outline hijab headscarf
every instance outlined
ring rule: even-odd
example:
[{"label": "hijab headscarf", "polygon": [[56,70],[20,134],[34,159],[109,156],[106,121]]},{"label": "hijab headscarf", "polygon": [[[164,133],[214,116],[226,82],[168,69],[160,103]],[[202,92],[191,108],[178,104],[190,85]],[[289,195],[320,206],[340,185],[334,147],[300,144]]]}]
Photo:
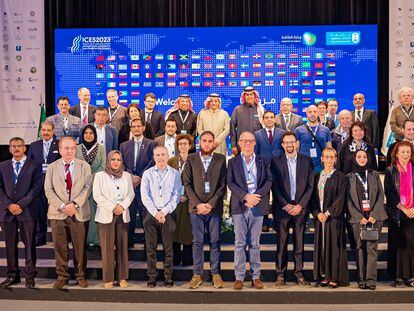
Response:
[{"label": "hijab headscarf", "polygon": [[[119,151],[115,150],[113,150],[109,152],[106,159],[105,169],[104,171],[109,175],[112,177],[117,178],[122,178],[123,174],[123,160],[122,155]],[[114,170],[111,166],[111,160],[114,154],[120,154],[121,164],[119,168],[120,169]]]},{"label": "hijab headscarf", "polygon": [[[82,147],[82,153],[85,160],[90,166],[95,159],[97,155],[98,151],[99,145],[97,142],[97,133],[95,127],[91,125],[86,125],[83,129],[81,134],[82,142],[81,149]],[[91,142],[86,142],[84,138],[85,133],[87,129],[89,129],[93,132],[94,138]]]},{"label": "hijab headscarf", "polygon": [[173,107],[168,110],[165,115],[165,120],[168,120],[169,116],[174,112],[180,110],[180,100],[183,98],[185,98],[189,99],[189,111],[194,112],[193,107],[193,103],[189,95],[185,94],[181,94],[175,101]]},{"label": "hijab headscarf", "polygon": [[[369,160],[370,162],[368,155],[366,151],[361,149],[354,153],[352,160],[351,168],[351,172],[358,173],[364,180],[366,173],[365,173],[367,170],[370,171],[370,165]],[[361,166],[357,163],[356,158],[357,154],[361,152],[363,152],[366,154],[368,162],[363,166]]]}]

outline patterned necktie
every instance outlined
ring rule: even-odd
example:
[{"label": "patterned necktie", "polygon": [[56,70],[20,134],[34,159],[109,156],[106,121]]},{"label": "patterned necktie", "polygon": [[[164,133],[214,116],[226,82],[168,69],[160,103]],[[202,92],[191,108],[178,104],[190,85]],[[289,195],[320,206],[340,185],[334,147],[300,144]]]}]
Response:
[{"label": "patterned necktie", "polygon": [[83,126],[86,126],[88,122],[88,121],[86,113],[86,105],[82,105],[82,110],[83,118],[82,120]]},{"label": "patterned necktie", "polygon": [[286,126],[286,128],[289,128],[290,124],[289,116],[290,115],[286,116],[285,122]]},{"label": "patterned necktie", "polygon": [[144,121],[149,122],[150,122],[151,118],[151,112],[147,112],[146,115],[146,120]]},{"label": "patterned necktie", "polygon": [[15,185],[17,183],[17,179],[19,174],[20,168],[21,163],[20,162],[16,162],[15,164],[15,168],[13,172],[13,179]]},{"label": "patterned necktie", "polygon": [[273,140],[273,134],[272,130],[268,130],[269,135],[268,136],[269,143],[272,144]]},{"label": "patterned necktie", "polygon": [[357,119],[360,121],[362,121],[361,111],[359,109],[357,112]]},{"label": "patterned necktie", "polygon": [[69,164],[65,164],[66,179],[65,180],[66,184],[66,188],[68,196],[69,202],[71,199],[72,181],[72,179],[71,174],[69,169],[70,165],[70,162]]}]

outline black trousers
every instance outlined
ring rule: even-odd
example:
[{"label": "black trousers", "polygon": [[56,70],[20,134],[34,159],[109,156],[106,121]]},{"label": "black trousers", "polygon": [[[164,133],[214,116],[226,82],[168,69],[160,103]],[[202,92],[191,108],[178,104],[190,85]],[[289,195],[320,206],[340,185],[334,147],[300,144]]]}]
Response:
[{"label": "black trousers", "polygon": [[37,226],[37,230],[36,241],[39,242],[46,242],[47,228],[48,228],[47,221],[48,202],[45,194],[43,186],[42,189],[35,203],[34,203],[39,212],[39,217]]},{"label": "black trousers", "polygon": [[20,237],[25,246],[25,271],[26,277],[35,277],[37,273],[36,268],[36,250],[35,246],[36,228],[36,222],[34,221],[19,222],[15,216],[11,222],[3,222],[0,224],[5,237],[7,266],[7,276],[14,278],[20,276],[20,273],[18,261],[18,244],[19,240],[18,235],[18,231],[20,231]]},{"label": "black trousers", "polygon": [[306,226],[306,222],[307,214],[299,214],[301,215],[293,216],[288,215],[280,218],[276,216],[277,244],[276,269],[277,277],[285,277],[288,261],[288,253],[287,249],[289,232],[289,228],[293,227],[293,234],[294,266],[294,274],[296,278],[303,277],[302,270],[303,272],[303,263],[304,241],[304,234]]},{"label": "black trousers", "polygon": [[159,230],[161,233],[164,254],[164,274],[166,278],[171,278],[173,271],[173,236],[176,226],[174,219],[170,214],[166,215],[166,220],[164,224],[160,224],[150,213],[146,213],[144,220],[145,241],[147,258],[147,274],[150,280],[155,280],[157,277],[156,263],[157,265],[157,247],[158,243],[157,239]]},{"label": "black trousers", "polygon": [[135,197],[132,203],[129,208],[130,212],[130,216],[131,220],[129,224],[128,231],[128,243],[132,243],[136,241],[135,236],[135,229],[137,226],[137,213],[140,218],[142,225],[144,221],[146,210],[142,202],[139,188],[137,188],[135,192]]}]

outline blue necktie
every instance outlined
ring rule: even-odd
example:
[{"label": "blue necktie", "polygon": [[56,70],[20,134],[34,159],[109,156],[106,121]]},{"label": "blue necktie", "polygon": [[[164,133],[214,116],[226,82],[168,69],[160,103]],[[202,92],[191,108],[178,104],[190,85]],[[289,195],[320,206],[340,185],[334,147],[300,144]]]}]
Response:
[{"label": "blue necktie", "polygon": [[15,185],[17,183],[17,179],[19,174],[20,168],[20,164],[21,164],[20,162],[16,162],[15,164],[15,168],[13,172],[13,180]]}]

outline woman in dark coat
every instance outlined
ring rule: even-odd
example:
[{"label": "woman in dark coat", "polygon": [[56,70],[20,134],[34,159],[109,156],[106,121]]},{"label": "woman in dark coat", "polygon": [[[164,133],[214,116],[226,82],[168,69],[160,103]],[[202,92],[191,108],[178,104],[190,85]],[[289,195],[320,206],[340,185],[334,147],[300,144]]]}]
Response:
[{"label": "woman in dark coat", "polygon": [[[180,200],[175,211],[176,217],[176,229],[174,233],[173,254],[173,259],[174,265],[180,265],[187,266],[193,264],[192,251],[192,230],[190,218],[188,211],[189,205],[188,197],[185,194],[183,185],[182,187]],[[168,160],[168,165],[176,169],[182,174],[185,166],[190,149],[194,146],[193,137],[189,134],[179,134],[176,138],[176,147],[179,151],[180,154]]]},{"label": "woman in dark coat", "polygon": [[414,176],[412,167],[414,163],[414,150],[412,144],[406,141],[401,141],[395,147],[392,153],[391,159],[391,164],[386,171],[384,184],[387,201],[387,211],[390,221],[388,236],[388,269],[391,276],[395,280],[393,286],[398,287],[403,287],[406,285],[410,287],[414,287],[414,201],[413,197],[414,185]]},{"label": "woman in dark coat", "polygon": [[366,136],[367,130],[366,126],[360,121],[355,121],[351,126],[349,130],[349,137],[344,142],[339,151],[338,156],[338,160],[336,166],[337,169],[345,174],[348,174],[352,172],[352,168],[351,164],[354,156],[357,151],[362,149],[367,152],[368,158],[368,167],[373,170],[377,170],[377,164],[375,152],[375,148],[370,144],[370,138]]},{"label": "woman in dark coat", "polygon": [[334,169],[334,167],[337,157],[335,149],[331,148],[324,148],[321,159],[324,169],[315,176],[314,190],[312,197],[312,211],[315,221],[314,254],[314,266],[313,275],[319,286],[328,286],[336,289],[338,285],[345,286],[349,285],[346,243],[344,210],[345,200],[346,175]]},{"label": "woman in dark coat", "polygon": [[[129,140],[131,139],[130,128],[131,121],[135,119],[140,119],[140,110],[138,105],[136,104],[130,104],[127,109],[128,120],[127,122],[123,124],[119,132],[118,141],[119,146],[124,142]],[[152,140],[155,138],[155,134],[149,122],[145,122],[145,126],[144,137]]]},{"label": "woman in dark coat", "polygon": [[380,236],[383,225],[383,221],[387,219],[384,204],[384,190],[378,172],[370,169],[368,165],[368,154],[363,150],[358,150],[355,154],[352,163],[352,173],[347,175],[347,195],[346,199],[347,207],[347,220],[350,225],[356,244],[356,253],[358,276],[358,285],[360,289],[368,289],[375,290],[377,281],[377,256],[378,240],[372,241],[361,240],[360,234],[363,226],[372,226],[377,229]]}]

